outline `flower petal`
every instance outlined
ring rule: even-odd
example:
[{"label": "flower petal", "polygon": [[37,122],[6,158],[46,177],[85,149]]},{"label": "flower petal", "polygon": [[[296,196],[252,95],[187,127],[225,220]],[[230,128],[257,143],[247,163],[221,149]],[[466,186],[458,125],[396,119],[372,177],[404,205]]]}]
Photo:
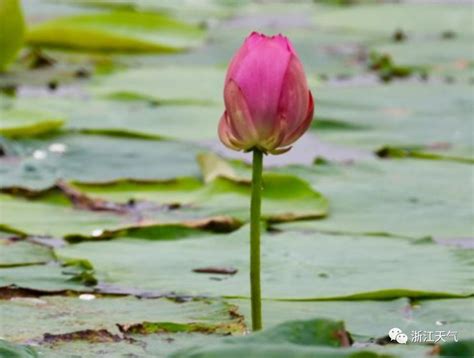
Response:
[{"label": "flower petal", "polygon": [[235,81],[245,97],[255,128],[258,134],[259,138],[267,138],[273,131],[273,127],[275,123],[282,84],[291,57],[291,53],[286,45],[284,47],[282,40],[276,40],[272,38],[262,36],[258,39],[252,40],[249,45],[249,51],[241,58],[240,62],[233,65],[232,71],[229,75],[231,80]]},{"label": "flower petal", "polygon": [[284,121],[287,123],[286,128],[287,134],[293,132],[305,120],[308,108],[308,88],[302,64],[296,56],[292,56],[287,69],[283,82],[280,95],[278,111],[278,121]]},{"label": "flower petal", "polygon": [[287,135],[280,145],[284,147],[292,144],[304,134],[307,130],[311,124],[313,118],[314,110],[314,103],[311,91],[308,91],[308,95],[309,101],[306,114],[303,120],[299,126]]},{"label": "flower petal", "polygon": [[234,150],[239,150],[242,148],[239,148],[238,142],[232,134],[231,130],[228,124],[227,116],[227,112],[224,112],[219,122],[218,131],[218,135],[222,143],[227,147]]},{"label": "flower petal", "polygon": [[225,87],[224,92],[224,99],[229,123],[235,138],[249,146],[254,145],[258,140],[258,134],[256,130],[245,98],[241,90],[233,80],[230,80]]}]

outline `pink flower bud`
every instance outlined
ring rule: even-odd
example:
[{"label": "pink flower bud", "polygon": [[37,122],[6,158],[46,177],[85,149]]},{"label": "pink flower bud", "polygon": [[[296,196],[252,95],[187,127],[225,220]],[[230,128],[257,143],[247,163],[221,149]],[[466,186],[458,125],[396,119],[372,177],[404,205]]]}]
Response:
[{"label": "pink flower bud", "polygon": [[225,82],[224,94],[225,110],[220,120],[218,132],[222,143],[231,149],[248,151],[254,149],[258,149],[266,153],[279,154],[288,151],[290,147],[309,127],[313,118],[314,105],[312,95],[309,90],[302,65],[291,43],[286,37],[279,35],[269,37],[259,33],[253,32],[234,56],[229,66]]}]

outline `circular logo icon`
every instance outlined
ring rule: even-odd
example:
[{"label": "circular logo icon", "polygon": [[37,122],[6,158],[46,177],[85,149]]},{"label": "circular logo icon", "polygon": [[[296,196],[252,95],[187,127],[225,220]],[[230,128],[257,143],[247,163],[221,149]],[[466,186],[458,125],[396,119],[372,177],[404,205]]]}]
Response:
[{"label": "circular logo icon", "polygon": [[401,332],[402,334],[402,330],[398,328],[395,327],[391,329],[390,330],[388,333],[389,336],[392,341],[395,340],[396,340],[397,334],[398,336]]},{"label": "circular logo icon", "polygon": [[408,340],[408,336],[405,334],[403,333],[401,333],[396,336],[396,341],[401,344],[406,344]]}]

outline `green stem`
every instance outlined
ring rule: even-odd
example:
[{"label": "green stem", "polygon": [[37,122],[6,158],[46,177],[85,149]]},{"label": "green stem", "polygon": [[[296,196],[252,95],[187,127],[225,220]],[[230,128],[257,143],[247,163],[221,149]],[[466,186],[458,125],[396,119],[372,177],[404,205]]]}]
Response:
[{"label": "green stem", "polygon": [[260,280],[260,228],[261,206],[262,176],[263,153],[256,148],[253,152],[252,190],[251,198],[250,233],[250,270],[251,292],[252,322],[252,330],[257,331],[262,329],[261,289]]}]

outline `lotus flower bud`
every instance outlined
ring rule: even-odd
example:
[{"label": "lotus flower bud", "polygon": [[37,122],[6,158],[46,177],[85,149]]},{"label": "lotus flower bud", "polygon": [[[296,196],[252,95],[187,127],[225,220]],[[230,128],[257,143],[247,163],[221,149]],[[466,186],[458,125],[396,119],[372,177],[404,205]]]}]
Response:
[{"label": "lotus flower bud", "polygon": [[279,154],[288,151],[291,145],[307,130],[311,123],[314,110],[313,96],[309,90],[303,68],[297,54],[289,40],[282,35],[278,35],[269,37],[259,33],[253,32],[234,56],[229,66],[225,82],[224,94],[225,110],[220,120],[218,132],[220,139],[224,145],[231,149],[249,151],[257,148],[265,153]]}]

